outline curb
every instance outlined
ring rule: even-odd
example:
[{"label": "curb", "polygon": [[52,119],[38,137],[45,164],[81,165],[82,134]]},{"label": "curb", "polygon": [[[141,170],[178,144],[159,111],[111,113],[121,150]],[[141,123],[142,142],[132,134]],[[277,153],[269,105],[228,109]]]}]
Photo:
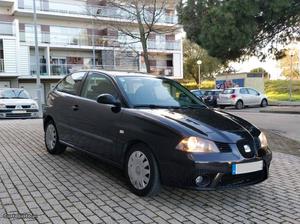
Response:
[{"label": "curb", "polygon": [[300,114],[300,111],[290,111],[276,110],[260,110],[260,113],[271,113],[286,114]]}]

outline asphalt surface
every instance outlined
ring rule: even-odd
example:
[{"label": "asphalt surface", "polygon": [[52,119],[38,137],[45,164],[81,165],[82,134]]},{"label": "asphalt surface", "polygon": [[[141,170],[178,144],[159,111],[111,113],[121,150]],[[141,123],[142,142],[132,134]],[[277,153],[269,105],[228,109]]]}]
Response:
[{"label": "asphalt surface", "polygon": [[274,156],[270,170],[270,178],[261,184],[240,188],[224,190],[199,192],[190,190],[165,187],[158,196],[149,198],[138,197],[129,191],[122,171],[79,152],[69,148],[61,155],[51,155],[45,150],[41,120],[9,120],[0,122],[0,223],[72,223],[175,223],[213,223],[291,223],[300,224],[300,157],[274,151],[284,151],[287,147],[292,151],[297,145],[292,144],[284,138],[270,135],[269,141],[273,144]]},{"label": "asphalt surface", "polygon": [[292,139],[300,142],[300,114],[288,114],[266,113],[261,113],[258,111],[262,108],[246,108],[242,110],[237,110],[233,108],[229,108],[224,110],[228,112],[243,118],[249,121],[254,124],[258,127],[264,129],[269,130],[273,132]]}]

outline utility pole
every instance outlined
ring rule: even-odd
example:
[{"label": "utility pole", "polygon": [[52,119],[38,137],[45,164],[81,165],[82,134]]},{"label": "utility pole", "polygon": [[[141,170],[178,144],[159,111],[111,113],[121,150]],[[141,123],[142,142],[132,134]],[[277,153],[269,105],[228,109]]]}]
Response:
[{"label": "utility pole", "polygon": [[95,47],[95,29],[94,22],[94,18],[92,18],[92,38],[93,52],[93,69],[97,68],[96,67],[96,62]]},{"label": "utility pole", "polygon": [[35,51],[36,69],[36,87],[37,101],[39,109],[38,113],[40,118],[42,117],[42,111],[41,94],[41,88],[40,71],[40,64],[39,53],[38,42],[37,25],[36,5],[36,0],[33,0],[33,13],[34,27],[35,45]]},{"label": "utility pole", "polygon": [[292,101],[292,84],[293,68],[293,63],[294,51],[293,48],[290,52],[291,61],[290,64],[290,69],[291,71],[289,83],[289,101]]},{"label": "utility pole", "polygon": [[200,60],[197,61],[198,69],[198,77],[199,87],[200,89],[201,79],[201,67],[202,61]]}]

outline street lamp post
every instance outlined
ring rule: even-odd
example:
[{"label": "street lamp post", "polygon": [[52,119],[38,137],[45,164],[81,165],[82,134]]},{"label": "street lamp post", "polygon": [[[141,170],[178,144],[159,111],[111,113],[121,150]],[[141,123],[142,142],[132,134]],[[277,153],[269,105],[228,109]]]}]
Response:
[{"label": "street lamp post", "polygon": [[291,56],[290,65],[290,69],[291,71],[289,83],[289,101],[293,100],[292,99],[292,84],[293,68],[293,58],[295,54],[294,49],[291,49],[290,52],[290,58]]},{"label": "street lamp post", "polygon": [[40,72],[39,53],[38,42],[37,25],[36,5],[36,0],[33,0],[33,11],[34,28],[35,46],[35,52],[36,70],[36,89],[38,108],[39,106],[38,116],[40,117],[42,116],[42,112],[41,95],[41,87]]},{"label": "street lamp post", "polygon": [[198,77],[199,87],[201,83],[201,67],[202,61],[200,60],[197,61],[198,69]]}]

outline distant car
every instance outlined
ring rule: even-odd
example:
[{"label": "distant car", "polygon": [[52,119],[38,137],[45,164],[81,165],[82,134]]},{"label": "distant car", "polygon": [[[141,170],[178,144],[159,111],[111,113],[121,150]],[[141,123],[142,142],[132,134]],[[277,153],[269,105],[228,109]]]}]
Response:
[{"label": "distant car", "polygon": [[32,99],[31,98],[27,91],[23,89],[13,88],[2,88],[4,89],[0,89],[0,118],[33,118],[38,117],[38,104]]},{"label": "distant car", "polygon": [[217,99],[219,95],[222,91],[223,90],[218,89],[214,89],[212,90],[208,90],[204,92],[204,96],[202,97],[205,104],[209,106],[217,107]]},{"label": "distant car", "polygon": [[191,90],[192,93],[200,99],[202,100],[203,94],[204,96],[204,91],[203,91],[199,89],[198,89]]},{"label": "distant car", "polygon": [[226,89],[220,94],[219,95],[217,102],[220,107],[220,108],[224,108],[227,106],[235,106],[237,110],[238,109],[242,109],[246,106],[259,106],[264,107],[268,106],[268,101],[267,96],[263,94],[252,88],[244,87],[240,87],[236,88],[230,88]]}]

